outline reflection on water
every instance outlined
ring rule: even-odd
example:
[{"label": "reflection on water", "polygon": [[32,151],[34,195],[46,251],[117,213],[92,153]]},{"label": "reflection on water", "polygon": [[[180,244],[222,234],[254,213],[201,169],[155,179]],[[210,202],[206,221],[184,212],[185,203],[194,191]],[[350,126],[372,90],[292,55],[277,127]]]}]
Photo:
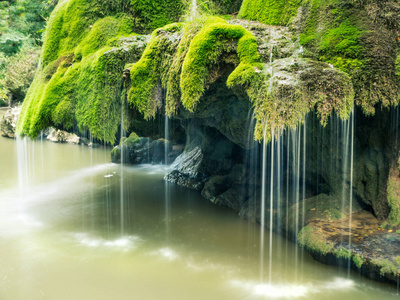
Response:
[{"label": "reflection on water", "polygon": [[[157,166],[121,167],[109,163],[109,149],[92,149],[71,145],[61,145],[39,141],[30,143],[28,151],[34,162],[29,162],[29,187],[24,187],[22,195],[17,181],[16,141],[0,138],[0,299],[177,299],[360,299],[398,299],[395,288],[370,281],[353,272],[348,279],[346,271],[320,264],[305,255],[301,270],[294,270],[297,250],[295,245],[277,236],[273,236],[272,283],[268,284],[259,281],[259,238],[260,226],[243,221],[232,211],[214,206],[195,192],[163,182],[164,168]],[[125,184],[123,188],[124,200],[122,210],[120,198],[120,180],[123,176]],[[169,197],[168,214],[166,214],[165,195],[167,189]],[[121,209],[124,215],[124,224],[121,224]],[[124,235],[120,234],[124,225]]]}]

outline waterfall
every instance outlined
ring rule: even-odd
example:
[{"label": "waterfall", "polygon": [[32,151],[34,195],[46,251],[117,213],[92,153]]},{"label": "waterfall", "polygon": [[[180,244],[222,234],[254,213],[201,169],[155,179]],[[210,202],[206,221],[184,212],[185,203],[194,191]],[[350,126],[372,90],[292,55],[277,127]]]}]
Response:
[{"label": "waterfall", "polygon": [[261,214],[260,219],[261,223],[260,242],[260,279],[262,283],[264,280],[264,246],[265,224],[265,219],[266,185],[266,180],[267,172],[266,168],[267,158],[267,146],[266,137],[267,129],[266,131],[267,123],[269,122],[265,122],[264,135],[262,154],[262,179],[261,183],[262,187],[261,194]]},{"label": "waterfall", "polygon": [[[349,198],[349,246],[350,250],[352,246],[351,240],[352,224],[352,220],[353,192],[353,187],[354,165],[354,145],[355,135],[354,131],[355,125],[355,115],[354,106],[350,116],[351,129],[351,133],[350,142],[351,142],[350,149],[350,177]],[[351,261],[349,258],[348,263],[348,275],[350,276]]]},{"label": "waterfall", "polygon": [[190,19],[193,20],[196,18],[197,14],[197,0],[192,0],[191,9],[190,15]]},{"label": "waterfall", "polygon": [[26,137],[22,138],[18,136],[16,142],[17,140],[17,153],[18,175],[18,180],[19,192],[20,204],[22,208],[22,204],[24,197],[25,193],[29,192],[29,171],[28,148],[28,141]]},{"label": "waterfall", "polygon": [[274,128],[272,128],[271,133],[271,163],[270,184],[270,226],[269,247],[269,282],[271,285],[272,275],[272,254],[273,250],[272,247],[273,239],[272,241],[273,235],[273,214],[274,204],[273,206],[274,200],[274,158],[275,160],[274,154],[275,132]]},{"label": "waterfall", "polygon": [[125,136],[124,129],[124,110],[122,105],[121,108],[121,138],[120,142],[121,146],[121,155],[120,176],[120,225],[121,235],[124,235],[124,156],[123,137]]},{"label": "waterfall", "polygon": [[[164,182],[165,186],[165,221],[166,237],[167,241],[168,241],[170,233],[170,212],[171,208],[170,197],[169,183],[166,179]],[[170,136],[169,135],[169,119],[167,113],[165,113],[164,126],[164,162],[165,171],[167,172],[168,168],[168,154],[169,146],[168,148]]]}]

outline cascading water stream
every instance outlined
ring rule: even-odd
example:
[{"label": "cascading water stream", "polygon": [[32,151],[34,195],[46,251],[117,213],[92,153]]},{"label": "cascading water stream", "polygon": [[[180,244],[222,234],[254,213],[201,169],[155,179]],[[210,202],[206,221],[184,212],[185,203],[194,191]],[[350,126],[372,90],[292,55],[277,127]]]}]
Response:
[{"label": "cascading water stream", "polygon": [[121,107],[121,154],[120,175],[120,227],[122,237],[124,234],[124,153],[123,140],[122,140],[125,135],[124,128],[124,110],[122,106]]},{"label": "cascading water stream", "polygon": [[[355,125],[355,115],[354,106],[350,116],[351,127],[351,131],[350,142],[351,142],[350,149],[350,167],[349,198],[349,249],[351,249],[352,245],[351,241],[352,227],[352,221],[353,193],[353,187],[354,165],[354,145],[355,135],[354,131]],[[348,276],[350,277],[351,264],[351,260],[349,258],[348,263]]]},{"label": "cascading water stream", "polygon": [[260,280],[262,284],[264,280],[264,246],[265,224],[265,219],[266,185],[266,180],[267,172],[266,168],[267,156],[267,144],[266,140],[267,129],[266,131],[268,121],[266,121],[265,124],[264,133],[262,159],[262,179],[261,186],[262,184],[261,196],[261,214],[260,218],[261,224],[260,239]]},{"label": "cascading water stream", "polygon": [[[165,187],[165,222],[166,238],[167,242],[169,240],[170,232],[170,209],[171,211],[170,195],[169,184],[167,180],[164,181]],[[164,125],[164,140],[165,138],[164,147],[164,164],[165,172],[167,172],[168,168],[169,143],[169,118],[167,114],[165,114]]]},{"label": "cascading water stream", "polygon": [[197,0],[192,0],[191,9],[190,16],[191,20],[194,20],[196,18],[197,14]]},{"label": "cascading water stream", "polygon": [[270,223],[269,250],[269,282],[271,285],[272,277],[272,255],[273,251],[272,247],[273,243],[273,224],[274,194],[274,154],[275,146],[274,148],[275,140],[275,132],[274,128],[272,128],[271,133],[271,163],[270,184]]}]

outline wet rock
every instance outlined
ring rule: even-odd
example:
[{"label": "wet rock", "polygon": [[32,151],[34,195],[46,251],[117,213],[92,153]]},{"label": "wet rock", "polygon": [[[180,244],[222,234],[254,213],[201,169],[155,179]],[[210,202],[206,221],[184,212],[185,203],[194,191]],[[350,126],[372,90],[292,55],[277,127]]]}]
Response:
[{"label": "wet rock", "polygon": [[80,137],[79,137],[75,134],[66,132],[66,131],[61,130],[57,130],[53,128],[50,128],[48,132],[47,139],[53,142],[58,143],[65,143],[80,144]]},{"label": "wet rock", "polygon": [[187,151],[181,154],[175,161],[172,167],[172,171],[166,175],[164,179],[170,182],[172,182],[185,187],[197,190],[201,190],[203,188],[206,177],[202,174],[201,169],[201,165],[204,159],[204,155],[200,147],[196,147],[190,151]]},{"label": "wet rock", "polygon": [[18,119],[21,109],[21,107],[16,107],[9,110],[8,110],[1,120],[0,123],[0,132],[2,136],[10,138],[15,138],[16,136],[16,130]]},{"label": "wet rock", "polygon": [[111,158],[112,162],[117,163],[121,163],[121,162],[129,164],[138,164],[151,163],[160,164],[165,163],[166,155],[165,157],[166,150],[168,154],[167,157],[167,164],[171,163],[181,152],[176,151],[172,154],[172,143],[164,139],[153,140],[147,137],[139,137],[136,133],[132,133],[128,138],[123,138],[121,143],[112,150],[111,154]]},{"label": "wet rock", "polygon": [[304,227],[299,236],[299,243],[308,250],[315,259],[326,264],[335,265],[339,265],[345,267],[349,266],[356,271],[371,279],[396,283],[400,272],[400,232],[393,229],[385,229],[381,228],[379,220],[369,212],[363,211],[352,213],[352,223],[350,228],[349,223],[349,219],[342,219],[334,221],[318,220],[314,220]]}]

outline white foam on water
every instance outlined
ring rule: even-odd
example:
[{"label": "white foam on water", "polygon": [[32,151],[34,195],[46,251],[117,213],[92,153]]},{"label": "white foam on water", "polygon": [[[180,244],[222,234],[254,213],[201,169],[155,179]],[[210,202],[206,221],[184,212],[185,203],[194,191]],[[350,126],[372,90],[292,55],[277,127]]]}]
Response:
[{"label": "white foam on water", "polygon": [[240,289],[247,294],[249,294],[257,298],[270,299],[294,299],[308,296],[312,294],[322,294],[325,292],[332,290],[338,290],[342,291],[351,289],[355,287],[354,281],[344,278],[335,277],[334,279],[330,281],[320,282],[316,284],[298,285],[300,284],[277,284],[261,283],[253,281],[249,281],[233,280],[228,283],[235,288]]},{"label": "white foam on water", "polygon": [[322,289],[329,290],[335,290],[339,289],[341,290],[354,288],[355,286],[355,282],[347,278],[345,278],[335,277],[333,281],[327,282],[322,286]]},{"label": "white foam on water", "polygon": [[85,233],[77,233],[73,234],[74,238],[78,241],[78,243],[84,246],[92,248],[101,248],[120,251],[130,251],[136,249],[143,242],[140,238],[136,236],[128,236],[120,238],[113,240],[107,240],[100,238],[94,238]]},{"label": "white foam on water", "polygon": [[56,197],[67,195],[84,191],[90,189],[89,182],[84,185],[75,184],[93,176],[101,176],[104,171],[114,167],[112,164],[104,164],[82,169],[73,172],[59,179],[42,184],[31,186],[28,191],[21,193],[18,187],[7,191],[2,191],[3,199],[11,201],[21,199],[23,203],[38,202],[50,200],[53,201]]},{"label": "white foam on water", "polygon": [[263,284],[255,282],[234,280],[229,283],[234,287],[239,288],[243,290],[247,293],[255,297],[259,297],[271,299],[291,299],[303,297],[310,293],[310,287],[302,285],[278,284]]},{"label": "white foam on water", "polygon": [[150,252],[150,255],[156,256],[172,261],[177,260],[179,257],[179,255],[173,250],[171,248],[165,247],[166,248],[162,248],[156,251]]}]

